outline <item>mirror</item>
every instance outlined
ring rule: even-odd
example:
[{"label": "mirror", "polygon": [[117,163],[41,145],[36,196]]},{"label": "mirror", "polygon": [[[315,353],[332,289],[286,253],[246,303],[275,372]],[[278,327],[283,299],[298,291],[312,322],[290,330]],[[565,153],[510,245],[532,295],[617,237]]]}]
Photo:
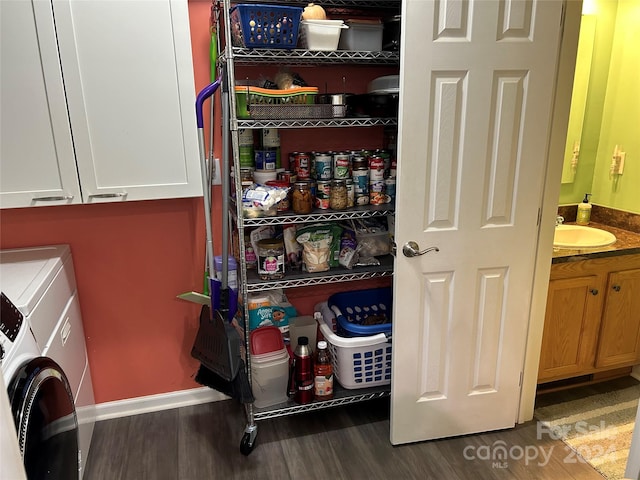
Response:
[{"label": "mirror", "polygon": [[589,84],[595,37],[596,19],[595,15],[583,15],[581,21],[576,64],[570,112],[561,183],[573,183],[580,159],[580,150]]}]

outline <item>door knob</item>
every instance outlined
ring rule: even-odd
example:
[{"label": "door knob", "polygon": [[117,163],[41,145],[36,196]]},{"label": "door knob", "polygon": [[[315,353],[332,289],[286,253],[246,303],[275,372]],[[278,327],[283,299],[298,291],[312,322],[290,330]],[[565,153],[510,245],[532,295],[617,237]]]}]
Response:
[{"label": "door knob", "polygon": [[621,288],[621,286],[619,285],[613,285],[612,288],[614,291],[619,292],[620,292]]},{"label": "door knob", "polygon": [[435,247],[430,247],[424,250],[420,250],[419,246],[415,241],[410,241],[405,243],[402,250],[404,255],[409,258],[422,255],[428,252],[433,251],[439,252],[439,248],[434,246]]},{"label": "door knob", "polygon": [[598,289],[593,288],[589,290],[590,293],[595,296],[599,294]]}]

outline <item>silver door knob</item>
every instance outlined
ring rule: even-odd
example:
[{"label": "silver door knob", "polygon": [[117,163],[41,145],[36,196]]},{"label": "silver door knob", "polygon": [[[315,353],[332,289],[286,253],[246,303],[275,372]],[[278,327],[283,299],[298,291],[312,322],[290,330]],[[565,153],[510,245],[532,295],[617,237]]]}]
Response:
[{"label": "silver door knob", "polygon": [[430,247],[424,250],[420,250],[419,246],[415,241],[410,241],[405,243],[402,250],[404,255],[409,258],[422,255],[428,252],[433,251],[439,252],[439,248],[434,246],[435,247]]}]

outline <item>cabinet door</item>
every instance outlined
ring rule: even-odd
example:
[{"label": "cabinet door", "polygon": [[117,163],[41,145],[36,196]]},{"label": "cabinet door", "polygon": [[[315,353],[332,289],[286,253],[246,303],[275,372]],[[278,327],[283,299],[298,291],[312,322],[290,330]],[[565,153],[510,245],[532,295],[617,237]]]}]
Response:
[{"label": "cabinet door", "polygon": [[593,368],[598,334],[599,321],[602,305],[601,282],[597,276],[591,275],[573,278],[552,280],[549,285],[538,380],[560,379],[576,375]]},{"label": "cabinet door", "polygon": [[77,161],[84,202],[152,199],[176,197],[198,196],[202,193],[195,118],[195,92],[187,0],[123,1],[101,0],[53,0],[59,46]]},{"label": "cabinet door", "polygon": [[601,329],[596,366],[601,367],[634,365],[640,363],[640,269],[612,272],[608,278],[607,291]]},{"label": "cabinet door", "polygon": [[53,16],[50,3],[41,1],[0,1],[0,106],[0,204],[2,208],[79,203],[81,199],[60,64],[58,56]]}]

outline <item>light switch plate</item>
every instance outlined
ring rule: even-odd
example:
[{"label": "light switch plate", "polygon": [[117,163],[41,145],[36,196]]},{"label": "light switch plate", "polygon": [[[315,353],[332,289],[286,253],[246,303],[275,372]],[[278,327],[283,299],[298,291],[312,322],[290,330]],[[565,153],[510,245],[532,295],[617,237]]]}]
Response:
[{"label": "light switch plate", "polygon": [[221,185],[221,170],[220,159],[218,158],[214,158],[214,168],[213,175],[211,183],[213,185]]},{"label": "light switch plate", "polygon": [[617,170],[615,173],[619,174],[617,175],[621,175],[623,174],[625,158],[626,156],[626,152],[619,152],[619,161],[617,166]]}]

